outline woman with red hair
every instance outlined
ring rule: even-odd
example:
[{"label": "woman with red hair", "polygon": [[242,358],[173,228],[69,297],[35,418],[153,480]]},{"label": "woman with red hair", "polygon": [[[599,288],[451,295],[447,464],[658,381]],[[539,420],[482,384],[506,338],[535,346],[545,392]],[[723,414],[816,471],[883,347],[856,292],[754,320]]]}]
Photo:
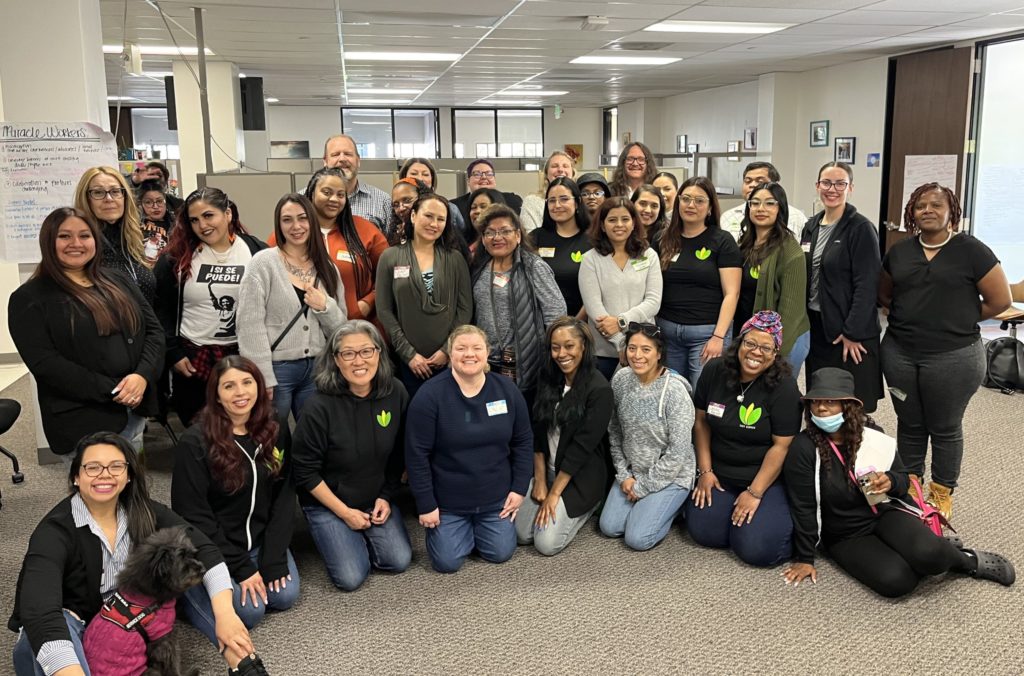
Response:
[{"label": "woman with red hair", "polygon": [[[171,491],[172,509],[219,547],[232,578],[234,609],[248,629],[260,623],[267,609],[286,610],[293,605],[299,593],[299,577],[289,547],[295,503],[295,492],[284,471],[284,455],[274,447],[279,427],[260,369],[249,359],[235,355],[223,358],[213,367],[206,389],[206,403],[197,422],[185,432],[176,448]],[[182,606],[190,621],[216,645],[217,641],[210,596],[199,586],[186,592]]]}]

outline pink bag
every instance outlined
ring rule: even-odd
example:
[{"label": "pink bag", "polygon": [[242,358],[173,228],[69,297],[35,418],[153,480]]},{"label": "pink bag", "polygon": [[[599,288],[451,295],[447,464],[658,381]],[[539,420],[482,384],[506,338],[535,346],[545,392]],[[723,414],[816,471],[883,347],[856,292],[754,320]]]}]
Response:
[{"label": "pink bag", "polygon": [[911,492],[911,496],[916,506],[916,510],[906,510],[908,511],[921,519],[924,524],[934,533],[939,536],[943,536],[943,526],[948,527],[951,531],[956,532],[945,517],[937,510],[918,496],[923,496],[923,490],[917,479],[912,474],[909,478],[912,485],[916,490]]}]

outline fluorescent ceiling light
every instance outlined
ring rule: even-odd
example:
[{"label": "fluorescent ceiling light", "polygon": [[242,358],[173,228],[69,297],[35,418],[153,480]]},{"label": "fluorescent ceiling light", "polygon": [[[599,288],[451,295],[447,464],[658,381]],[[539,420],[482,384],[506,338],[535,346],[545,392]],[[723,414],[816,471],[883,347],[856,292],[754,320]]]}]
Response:
[{"label": "fluorescent ceiling light", "polygon": [[345,52],[342,57],[349,61],[424,61],[453,62],[460,58],[462,54],[448,53],[412,52]]},{"label": "fluorescent ceiling light", "polygon": [[265,100],[266,103],[275,103],[279,102],[279,99],[274,97],[266,97]]},{"label": "fluorescent ceiling light", "polygon": [[745,22],[693,21],[665,21],[646,27],[643,31],[662,32],[707,33],[736,34],[763,34],[775,32],[791,27],[796,24]]},{"label": "fluorescent ceiling light", "polygon": [[380,104],[385,105],[403,105],[412,103],[411,99],[349,99],[347,104],[354,105],[376,105]]},{"label": "fluorescent ceiling light", "polygon": [[651,57],[629,56],[582,56],[569,61],[573,64],[602,65],[666,65],[680,61],[682,57]]},{"label": "fluorescent ceiling light", "polygon": [[107,96],[107,101],[126,101],[139,100],[134,97],[126,96]]},{"label": "fluorescent ceiling light", "polygon": [[143,77],[161,78],[168,77],[173,77],[173,72],[169,71],[144,71],[142,74]]},{"label": "fluorescent ceiling light", "polygon": [[[141,55],[188,56],[198,56],[198,48],[194,46],[183,46],[180,50],[172,45],[171,46],[155,45],[139,45],[139,51]],[[108,54],[121,54],[123,50],[121,45],[103,45],[103,53]],[[208,56],[214,55],[214,52],[208,48],[204,48],[204,53]]]},{"label": "fluorescent ceiling light", "polygon": [[496,92],[490,96],[521,96],[525,95],[530,96],[561,96],[569,93],[568,91],[556,90],[523,90],[511,89],[503,91]]},{"label": "fluorescent ceiling light", "polygon": [[502,106],[540,106],[541,102],[537,100],[479,100],[475,103],[483,105]]},{"label": "fluorescent ceiling light", "polygon": [[349,88],[347,91],[349,95],[356,94],[362,95],[365,94],[377,94],[414,95],[418,94],[422,91],[421,89],[405,88]]},{"label": "fluorescent ceiling light", "polygon": [[392,124],[389,122],[380,122],[358,121],[353,121],[352,124],[357,125],[374,125],[389,126]]}]

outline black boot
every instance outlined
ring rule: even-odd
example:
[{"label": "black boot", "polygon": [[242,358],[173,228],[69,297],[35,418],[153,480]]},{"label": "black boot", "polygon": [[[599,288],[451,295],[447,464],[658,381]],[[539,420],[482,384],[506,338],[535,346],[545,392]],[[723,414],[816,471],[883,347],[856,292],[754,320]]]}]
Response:
[{"label": "black boot", "polygon": [[229,676],[269,676],[262,661],[258,655],[253,654],[240,661],[236,668],[228,670]]}]

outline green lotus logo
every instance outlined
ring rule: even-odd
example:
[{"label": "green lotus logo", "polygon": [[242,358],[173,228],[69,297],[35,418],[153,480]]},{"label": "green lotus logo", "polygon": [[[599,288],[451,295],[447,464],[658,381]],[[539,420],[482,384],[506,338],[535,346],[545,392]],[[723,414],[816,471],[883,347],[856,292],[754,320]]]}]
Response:
[{"label": "green lotus logo", "polygon": [[749,274],[752,279],[759,279],[760,275],[760,265],[749,268]]},{"label": "green lotus logo", "polygon": [[382,410],[376,417],[378,424],[383,428],[387,428],[391,421],[393,415],[389,412]]},{"label": "green lotus logo", "polygon": [[576,263],[580,263],[582,259],[582,251],[575,251],[570,254],[571,260]]},{"label": "green lotus logo", "polygon": [[760,407],[756,408],[754,402],[745,407],[741,406],[739,409],[739,419],[744,425],[753,426],[758,422],[762,414],[762,410]]},{"label": "green lotus logo", "polygon": [[696,258],[703,261],[708,259],[712,253],[710,249],[705,248],[701,248],[695,252]]}]

